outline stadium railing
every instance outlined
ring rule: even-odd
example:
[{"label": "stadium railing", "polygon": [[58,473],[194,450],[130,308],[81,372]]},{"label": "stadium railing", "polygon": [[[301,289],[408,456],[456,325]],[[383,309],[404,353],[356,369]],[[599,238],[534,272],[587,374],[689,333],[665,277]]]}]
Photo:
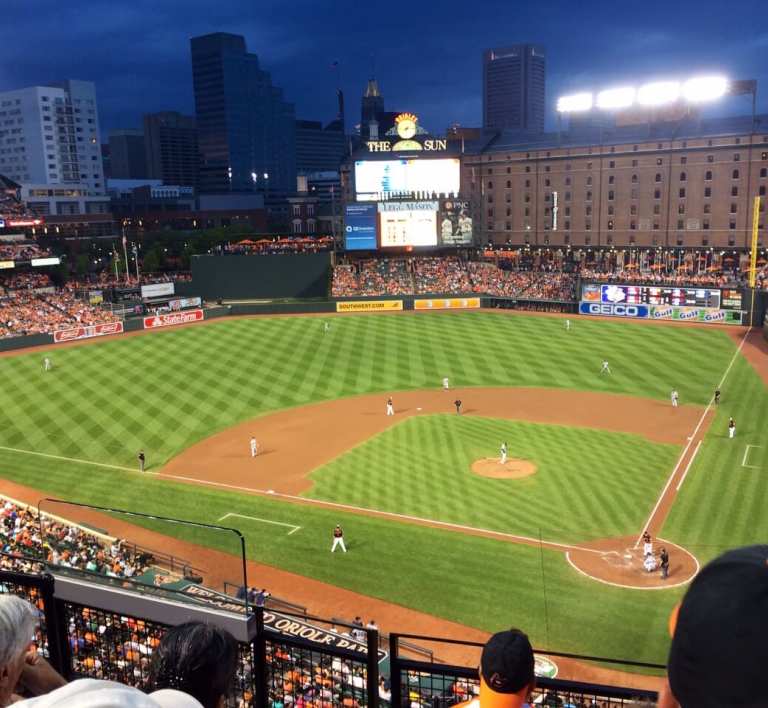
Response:
[{"label": "stadium railing", "polygon": [[[168,627],[194,620],[211,623],[231,631],[240,645],[240,664],[227,706],[252,706],[263,708],[279,703],[298,702],[308,691],[323,704],[365,706],[390,704],[395,708],[409,708],[414,704],[448,706],[472,696],[478,685],[477,664],[466,666],[407,658],[414,641],[420,646],[431,643],[463,646],[479,652],[480,644],[418,635],[393,633],[389,637],[388,651],[379,648],[380,636],[377,630],[364,630],[366,641],[358,642],[351,635],[352,625],[336,623],[336,632],[323,629],[333,621],[307,615],[283,613],[256,607],[253,614],[227,610],[225,604],[189,604],[178,597],[137,594],[127,583],[115,582],[115,586],[95,583],[86,578],[59,574],[28,574],[0,570],[0,593],[14,593],[32,602],[40,610],[39,649],[65,677],[109,678],[147,689],[151,653]],[[654,692],[540,677],[536,696],[546,705],[580,701],[586,705],[623,706],[637,700],[655,701]],[[392,695],[379,687],[380,669],[385,673],[388,663]],[[570,658],[616,663],[609,659],[562,654]],[[662,665],[635,665],[664,670]]]}]

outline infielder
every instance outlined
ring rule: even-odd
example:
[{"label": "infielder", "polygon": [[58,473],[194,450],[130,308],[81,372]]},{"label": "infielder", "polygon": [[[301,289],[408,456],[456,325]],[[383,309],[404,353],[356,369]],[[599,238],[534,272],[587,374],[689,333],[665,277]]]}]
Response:
[{"label": "infielder", "polygon": [[602,361],[602,366],[600,372],[600,374],[606,373],[611,374],[611,369],[610,371],[609,363],[606,359]]},{"label": "infielder", "polygon": [[500,449],[500,462],[503,466],[506,462],[507,458],[508,447],[506,442],[502,442]]},{"label": "infielder", "polygon": [[734,438],[735,434],[735,430],[736,428],[734,419],[731,416],[729,419],[728,428],[729,434],[729,438]]},{"label": "infielder", "polygon": [[671,393],[671,402],[673,407],[678,407],[679,393],[675,390],[674,389]]},{"label": "infielder", "polygon": [[43,367],[44,371],[50,371],[52,368],[52,363],[50,358],[49,357],[45,357],[43,363]]},{"label": "infielder", "polygon": [[390,396],[387,400],[386,409],[386,415],[389,416],[394,416],[394,410],[393,401],[391,397]]},{"label": "infielder", "polygon": [[443,390],[447,391],[448,389],[449,391],[449,379],[448,377],[444,377],[442,381]]},{"label": "infielder", "polygon": [[255,437],[252,437],[250,441],[250,449],[251,457],[253,458],[257,456],[258,452],[258,445],[257,441]]},{"label": "infielder", "polygon": [[333,531],[333,540],[331,552],[335,552],[337,546],[340,546],[343,552],[346,553],[347,551],[344,541],[343,536],[343,531],[341,526],[337,524]]}]

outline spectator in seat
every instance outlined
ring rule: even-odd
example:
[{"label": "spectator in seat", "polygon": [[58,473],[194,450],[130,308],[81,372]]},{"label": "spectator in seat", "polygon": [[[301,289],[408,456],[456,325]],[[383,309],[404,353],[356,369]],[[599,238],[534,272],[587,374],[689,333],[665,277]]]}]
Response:
[{"label": "spectator in seat", "polygon": [[482,650],[479,672],[480,676],[480,697],[458,705],[468,708],[530,708],[529,697],[535,687],[534,660],[533,649],[526,634],[515,628],[492,635]]},{"label": "spectator in seat", "polygon": [[18,700],[19,693],[44,694],[65,684],[64,679],[37,653],[33,643],[33,636],[38,623],[38,614],[36,609],[24,599],[3,593],[0,597],[0,707],[4,708]]},{"label": "spectator in seat", "polygon": [[755,545],[729,551],[705,566],[692,582],[678,608],[674,610],[670,619],[670,631],[673,637],[668,660],[668,682],[660,694],[658,706],[664,708],[759,708],[768,706],[768,641],[765,634],[768,623],[768,545]]},{"label": "spectator in seat", "polygon": [[238,659],[238,649],[236,640],[228,631],[200,622],[189,622],[170,629],[162,639],[152,658],[150,683],[154,689],[175,689],[189,694],[198,700],[204,708],[223,708],[227,696],[233,688]]}]

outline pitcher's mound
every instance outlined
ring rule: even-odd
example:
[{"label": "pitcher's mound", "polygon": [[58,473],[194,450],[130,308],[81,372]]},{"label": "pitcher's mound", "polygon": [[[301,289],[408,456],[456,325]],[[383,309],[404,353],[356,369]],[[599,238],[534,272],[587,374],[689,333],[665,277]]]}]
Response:
[{"label": "pitcher's mound", "polygon": [[536,466],[533,462],[526,460],[514,458],[508,458],[505,464],[502,465],[499,458],[485,458],[474,461],[471,468],[474,473],[485,477],[499,479],[517,479],[529,476],[535,474],[537,470]]}]

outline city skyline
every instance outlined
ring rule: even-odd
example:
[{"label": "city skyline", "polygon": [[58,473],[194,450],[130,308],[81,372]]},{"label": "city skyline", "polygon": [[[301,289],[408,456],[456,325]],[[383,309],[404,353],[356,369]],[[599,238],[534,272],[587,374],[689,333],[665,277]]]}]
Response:
[{"label": "city skyline", "polygon": [[[13,3],[0,34],[0,92],[70,78],[95,81],[104,135],[114,129],[141,127],[141,115],[167,109],[193,115],[192,74],[187,43],[192,36],[219,31],[239,32],[296,109],[297,118],[328,121],[336,117],[336,87],[340,84],[346,96],[348,128],[359,122],[355,108],[370,76],[375,74],[388,105],[420,114],[424,127],[440,133],[452,122],[474,127],[481,124],[482,84],[481,51],[492,46],[522,42],[541,43],[547,50],[546,126],[553,127],[557,94],[664,77],[718,71],[736,79],[758,79],[758,111],[768,111],[768,34],[755,26],[746,30],[732,22],[731,11],[717,3],[680,2],[674,7],[651,1],[642,18],[629,25],[621,18],[613,20],[615,5],[600,1],[578,7],[560,1],[539,7],[518,8],[495,0],[483,3],[481,10],[453,1],[441,3],[438,12],[420,12],[406,18],[339,0],[332,14],[304,0],[293,3],[291,12],[280,11],[281,3],[268,0],[258,7],[242,0],[225,0],[212,8],[198,0],[182,3],[170,0],[159,6],[143,0],[105,12],[94,0],[76,0],[65,9],[49,0],[40,0],[34,9]],[[740,115],[749,112],[748,98],[723,101],[714,111]],[[760,4],[750,0],[741,8],[743,17],[759,12]],[[30,36],[38,37],[46,52],[30,52]],[[679,33],[661,28],[680,27]],[[70,22],[74,11],[79,21]]]}]

